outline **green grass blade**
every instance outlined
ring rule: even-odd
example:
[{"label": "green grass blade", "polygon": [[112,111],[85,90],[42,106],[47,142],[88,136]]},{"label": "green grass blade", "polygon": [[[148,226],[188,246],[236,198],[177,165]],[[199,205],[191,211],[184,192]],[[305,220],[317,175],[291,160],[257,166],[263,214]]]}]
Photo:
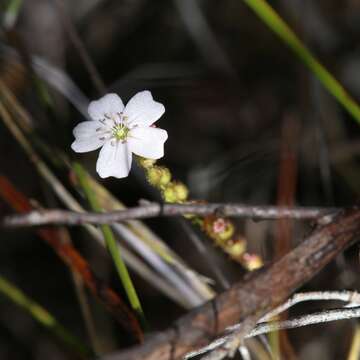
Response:
[{"label": "green grass blade", "polygon": [[[101,228],[108,250],[114,262],[118,274],[125,290],[131,306],[137,315],[144,328],[146,328],[146,322],[143,310],[139,299],[132,281],[126,266],[122,259],[114,236],[110,226],[106,225],[102,225]],[[74,163],[73,168],[78,178],[80,184],[92,209],[97,212],[101,212],[103,210],[98,203],[95,193],[91,188],[87,179],[87,173],[79,163]]]},{"label": "green grass blade", "polygon": [[71,334],[61,325],[58,322],[49,312],[40,305],[28,297],[17,287],[0,275],[0,292],[17,305],[26,311],[37,321],[52,332],[70,347],[74,349],[78,353],[86,357],[92,354],[90,350]]},{"label": "green grass blade", "polygon": [[352,116],[360,125],[360,108],[358,104],[346,91],[343,87],[325,67],[313,56],[309,50],[285,22],[265,0],[243,0],[263,21],[266,25],[282,39],[295,53],[302,61],[315,75],[324,86],[339,102]]}]

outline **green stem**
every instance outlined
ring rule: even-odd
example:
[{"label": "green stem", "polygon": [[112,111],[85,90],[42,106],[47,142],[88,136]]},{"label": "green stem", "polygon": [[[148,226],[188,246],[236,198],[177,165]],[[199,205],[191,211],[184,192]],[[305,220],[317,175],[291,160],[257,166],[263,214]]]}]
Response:
[{"label": "green stem", "polygon": [[274,32],[293,50],[304,63],[315,75],[324,86],[340,103],[352,116],[360,124],[360,108],[358,104],[346,91],[343,87],[323,65],[313,56],[309,50],[285,22],[265,0],[243,0],[264,22]]},{"label": "green stem", "polygon": [[92,354],[90,350],[71,334],[61,325],[57,321],[49,312],[40,305],[25,295],[22,291],[0,275],[0,292],[10,299],[14,303],[26,311],[38,322],[51,331],[65,343],[82,355],[87,357]]},{"label": "green stem", "polygon": [[[106,225],[102,225],[101,228],[108,250],[114,262],[118,274],[125,290],[131,306],[136,313],[143,327],[146,328],[146,321],[143,310],[134,286],[126,266],[121,257],[119,248],[116,243],[116,241],[110,226]],[[88,182],[87,173],[79,163],[74,163],[73,168],[78,178],[80,184],[92,209],[97,212],[101,212],[102,210],[98,203],[95,193],[91,188]]]}]

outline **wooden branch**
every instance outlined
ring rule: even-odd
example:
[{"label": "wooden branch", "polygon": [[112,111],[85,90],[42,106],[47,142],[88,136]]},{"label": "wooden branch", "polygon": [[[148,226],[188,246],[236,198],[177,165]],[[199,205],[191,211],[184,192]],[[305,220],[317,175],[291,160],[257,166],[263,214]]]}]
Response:
[{"label": "wooden branch", "polygon": [[261,317],[260,322],[266,322],[277,316],[291,307],[301,302],[312,301],[316,301],[335,300],[340,301],[347,302],[353,306],[360,306],[360,293],[355,291],[342,290],[340,291],[317,291],[301,293],[296,293],[285,302],[268,313],[262,318]]},{"label": "wooden branch", "polygon": [[265,323],[260,323],[245,337],[253,337],[265,333],[287,329],[292,329],[305,326],[341,320],[347,319],[358,318],[360,317],[360,307],[359,306],[355,307],[324,310],[317,312],[309,314],[301,315],[297,317],[288,319],[283,321],[277,321]]},{"label": "wooden branch", "polygon": [[[282,303],[298,288],[304,284],[316,274],[338,254],[357,240],[360,233],[360,210],[354,209],[338,216],[330,223],[314,230],[310,236],[293,250],[272,265],[252,274],[248,279],[236,284],[232,288],[218,296],[213,300],[195,309],[177,321],[167,330],[156,334],[149,338],[141,345],[103,357],[102,360],[173,360],[180,359],[189,352],[209,344],[215,338],[222,334],[226,328],[237,323],[248,325],[257,321],[265,314],[275,307]],[[243,332],[241,335],[243,338],[247,335]]]},{"label": "wooden branch", "polygon": [[202,216],[214,214],[220,217],[229,217],[250,218],[254,220],[265,220],[285,218],[290,218],[298,220],[302,220],[317,219],[326,215],[332,215],[340,210],[336,208],[294,207],[260,206],[252,206],[241,204],[223,204],[219,203],[207,204],[170,204],[150,203],[145,205],[117,211],[109,212],[101,214],[92,212],[82,213],[56,209],[52,210],[34,211],[24,215],[16,215],[5,217],[1,222],[3,226],[11,227],[30,226],[50,224],[77,225],[86,223],[91,224],[109,224],[132,219],[138,219],[155,217],[160,216],[177,216],[185,214],[196,214]]},{"label": "wooden branch", "polygon": [[[360,318],[360,308],[358,305],[357,307],[323,310],[315,313],[307,314],[281,321],[262,322],[257,324],[245,337],[245,339],[280,330],[293,329],[310,325],[321,324],[334,321],[349,319]],[[228,353],[225,347],[228,341],[231,340],[232,334],[230,334],[216,340],[207,346],[199,350],[187,354],[184,358],[184,360],[188,360],[206,353],[207,354],[199,360],[222,359],[228,355]]]},{"label": "wooden branch", "polygon": [[[246,338],[254,337],[261,334],[284,329],[289,329],[323,322],[340,320],[360,316],[360,293],[353,291],[341,290],[343,291],[319,291],[300,293],[296,293],[285,302],[268,313],[258,321],[257,325],[244,337]],[[301,302],[308,301],[318,301],[320,300],[336,300],[346,302],[351,306],[351,309],[358,309],[354,312],[348,312],[346,307],[339,309],[326,310],[316,313],[302,315],[298,317],[283,321],[273,321],[273,318],[277,316],[291,307]],[[226,335],[218,338],[209,344],[202,348],[189,353],[184,358],[184,360],[203,354],[223,346],[230,337],[232,333],[238,329],[241,325],[237,324],[226,329]]]}]

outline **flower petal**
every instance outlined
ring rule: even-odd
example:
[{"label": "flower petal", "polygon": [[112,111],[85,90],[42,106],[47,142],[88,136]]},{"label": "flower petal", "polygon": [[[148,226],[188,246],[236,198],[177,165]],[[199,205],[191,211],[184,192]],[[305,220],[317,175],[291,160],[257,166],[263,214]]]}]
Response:
[{"label": "flower petal", "polygon": [[154,101],[150,91],[146,90],[138,93],[131,98],[127,104],[124,110],[124,115],[128,117],[129,124],[143,126],[150,126],[162,116],[165,111],[164,105],[158,102]]},{"label": "flower petal", "polygon": [[106,178],[112,176],[118,178],[122,178],[128,176],[131,166],[132,159],[132,155],[128,148],[127,144],[116,141],[112,146],[110,141],[107,141],[100,151],[96,166],[96,170],[101,178]]},{"label": "flower petal", "polygon": [[116,93],[111,93],[104,96],[98,100],[90,102],[88,109],[88,113],[93,120],[100,120],[104,118],[104,114],[115,114],[123,111],[124,105],[121,99]]},{"label": "flower petal", "polygon": [[80,123],[73,129],[73,133],[75,137],[75,141],[72,143],[71,148],[76,152],[81,153],[96,150],[104,144],[104,140],[100,140],[101,136],[96,130],[102,125],[95,121],[86,121]]},{"label": "flower petal", "polygon": [[158,159],[164,156],[164,144],[168,137],[167,131],[159,128],[145,127],[136,127],[131,130],[127,141],[129,146],[130,151],[140,156],[147,158],[154,159]]}]

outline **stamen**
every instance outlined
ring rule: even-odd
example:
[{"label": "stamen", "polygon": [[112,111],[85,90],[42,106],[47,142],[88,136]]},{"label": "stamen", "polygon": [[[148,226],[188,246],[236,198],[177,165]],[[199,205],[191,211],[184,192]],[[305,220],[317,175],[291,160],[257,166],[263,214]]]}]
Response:
[{"label": "stamen", "polygon": [[108,114],[104,114],[104,117],[108,119],[112,119],[111,118]]},{"label": "stamen", "polygon": [[119,123],[121,124],[117,124],[111,128],[113,137],[117,140],[121,141],[126,140],[127,137],[130,130],[124,123]]},{"label": "stamen", "polygon": [[115,118],[113,117],[115,116],[111,116],[111,120],[113,121],[114,126],[117,126],[118,124]]},{"label": "stamen", "polygon": [[105,140],[105,137],[100,137],[99,140]]}]

